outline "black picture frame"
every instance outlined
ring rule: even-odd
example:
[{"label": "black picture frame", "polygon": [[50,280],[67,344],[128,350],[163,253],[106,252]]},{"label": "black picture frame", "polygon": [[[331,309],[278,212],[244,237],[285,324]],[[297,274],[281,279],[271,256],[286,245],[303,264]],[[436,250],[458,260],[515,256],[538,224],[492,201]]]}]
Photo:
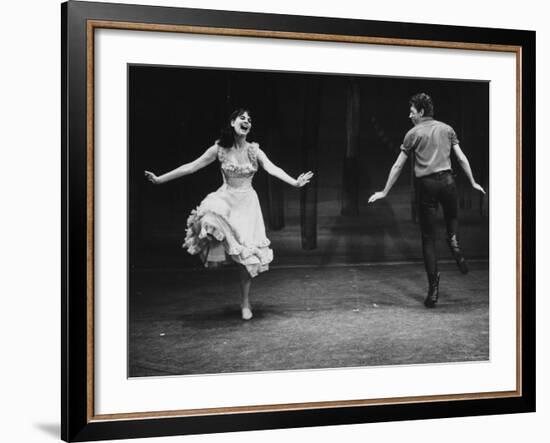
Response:
[{"label": "black picture frame", "polygon": [[[527,31],[297,16],[70,1],[61,5],[62,139],[62,276],[62,375],[62,403],[61,434],[64,441],[81,441],[301,427],[529,412],[535,411],[535,98],[535,32]],[[373,43],[385,44],[389,43],[441,47],[459,47],[464,44],[495,48],[510,47],[519,58],[518,119],[518,176],[517,199],[519,208],[517,273],[518,281],[518,390],[491,398],[463,399],[459,398],[411,399],[405,403],[355,404],[298,408],[286,407],[247,411],[246,408],[224,412],[152,417],[127,416],[122,418],[94,417],[91,374],[93,367],[93,298],[93,252],[90,248],[93,236],[93,163],[89,157],[90,141],[90,121],[93,117],[90,83],[90,40],[95,27],[102,27],[106,23],[123,23],[131,28],[132,24],[153,26],[172,33],[177,26],[231,30],[237,33],[260,32],[275,38],[325,39],[330,41],[341,36],[345,42],[368,37]]]}]

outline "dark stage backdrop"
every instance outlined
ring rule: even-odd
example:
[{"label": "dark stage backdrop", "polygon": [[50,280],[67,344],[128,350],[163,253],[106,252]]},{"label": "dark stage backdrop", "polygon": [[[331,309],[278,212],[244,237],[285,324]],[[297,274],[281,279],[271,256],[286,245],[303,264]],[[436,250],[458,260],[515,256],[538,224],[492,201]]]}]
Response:
[{"label": "dark stage backdrop", "polygon": [[[192,268],[201,266],[200,260],[181,249],[188,215],[208,193],[217,189],[223,183],[217,162],[193,175],[157,187],[145,180],[143,170],[150,170],[160,174],[193,160],[213,144],[230,112],[237,107],[250,108],[253,118],[253,129],[248,141],[257,141],[270,159],[294,177],[312,169],[316,176],[306,190],[298,190],[274,179],[261,170],[254,179],[275,256],[274,265],[298,264],[355,263],[421,259],[421,252],[413,194],[410,163],[387,199],[367,206],[368,195],[383,188],[390,168],[397,156],[404,135],[411,127],[408,100],[416,92],[427,92],[435,102],[435,118],[449,124],[455,129],[478,182],[489,190],[489,82],[268,72],[132,65],[128,67],[129,83],[129,261],[132,269],[161,268]],[[488,197],[483,198],[471,190],[453,157],[460,193],[461,236],[464,249],[470,258],[489,258]],[[441,249],[442,259],[449,253]]]}]

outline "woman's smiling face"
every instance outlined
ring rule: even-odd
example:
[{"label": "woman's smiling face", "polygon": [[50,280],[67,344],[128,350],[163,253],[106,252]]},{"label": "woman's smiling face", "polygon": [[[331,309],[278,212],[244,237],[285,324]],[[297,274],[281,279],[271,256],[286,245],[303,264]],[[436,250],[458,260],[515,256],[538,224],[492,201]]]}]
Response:
[{"label": "woman's smiling face", "polygon": [[252,119],[248,113],[249,112],[244,112],[231,121],[231,125],[233,128],[237,136],[246,136],[250,132],[252,125]]}]

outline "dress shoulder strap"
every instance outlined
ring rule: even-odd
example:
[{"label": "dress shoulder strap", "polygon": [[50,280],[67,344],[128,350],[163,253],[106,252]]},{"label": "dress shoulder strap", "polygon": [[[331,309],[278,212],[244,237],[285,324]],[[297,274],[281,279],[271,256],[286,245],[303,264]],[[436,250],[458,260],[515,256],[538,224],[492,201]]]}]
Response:
[{"label": "dress shoulder strap", "polygon": [[251,142],[248,146],[248,157],[252,164],[256,166],[258,161],[257,160],[258,152],[259,148],[259,144],[255,142]]},{"label": "dress shoulder strap", "polygon": [[223,162],[225,159],[225,148],[224,148],[220,145],[219,145],[218,141],[216,141],[217,151],[217,157],[220,163],[224,163]]}]

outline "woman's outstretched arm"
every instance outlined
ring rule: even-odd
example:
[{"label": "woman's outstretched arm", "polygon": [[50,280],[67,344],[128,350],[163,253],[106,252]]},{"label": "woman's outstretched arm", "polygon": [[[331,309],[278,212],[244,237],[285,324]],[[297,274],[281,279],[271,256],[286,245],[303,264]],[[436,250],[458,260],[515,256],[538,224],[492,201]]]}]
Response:
[{"label": "woman's outstretched arm", "polygon": [[310,171],[300,174],[296,180],[290,176],[281,168],[272,163],[264,152],[260,149],[258,149],[258,160],[262,167],[271,175],[287,183],[292,186],[297,187],[302,187],[306,185],[310,181],[314,174]]},{"label": "woman's outstretched arm", "polygon": [[204,152],[200,157],[189,163],[184,164],[173,170],[159,176],[156,176],[153,172],[145,171],[145,175],[148,180],[155,184],[162,184],[175,179],[179,178],[183,176],[192,174],[213,162],[217,156],[217,145],[213,145]]}]

